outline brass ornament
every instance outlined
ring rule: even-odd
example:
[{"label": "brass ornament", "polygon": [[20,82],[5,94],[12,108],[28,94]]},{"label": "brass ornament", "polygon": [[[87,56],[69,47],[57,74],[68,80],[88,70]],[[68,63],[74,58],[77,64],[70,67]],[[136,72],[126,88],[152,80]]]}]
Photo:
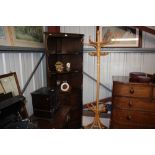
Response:
[{"label": "brass ornament", "polygon": [[57,73],[58,72],[63,72],[64,67],[62,62],[61,61],[57,61],[55,65]]}]

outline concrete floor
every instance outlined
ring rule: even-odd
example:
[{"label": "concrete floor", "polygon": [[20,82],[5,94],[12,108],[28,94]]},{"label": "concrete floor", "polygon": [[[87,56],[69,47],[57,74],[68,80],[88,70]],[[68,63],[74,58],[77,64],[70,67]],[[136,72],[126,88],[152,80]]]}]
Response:
[{"label": "concrete floor", "polygon": [[[85,126],[93,122],[94,117],[83,116],[82,121],[83,126]],[[110,124],[110,119],[108,118],[100,118],[102,123],[103,123],[108,129]]]}]

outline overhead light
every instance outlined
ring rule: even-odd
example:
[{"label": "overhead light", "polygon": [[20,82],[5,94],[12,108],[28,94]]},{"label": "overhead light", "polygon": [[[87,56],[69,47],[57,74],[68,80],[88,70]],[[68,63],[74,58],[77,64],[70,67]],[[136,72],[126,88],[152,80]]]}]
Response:
[{"label": "overhead light", "polygon": [[138,38],[117,38],[115,39],[111,39],[111,41],[138,41]]}]

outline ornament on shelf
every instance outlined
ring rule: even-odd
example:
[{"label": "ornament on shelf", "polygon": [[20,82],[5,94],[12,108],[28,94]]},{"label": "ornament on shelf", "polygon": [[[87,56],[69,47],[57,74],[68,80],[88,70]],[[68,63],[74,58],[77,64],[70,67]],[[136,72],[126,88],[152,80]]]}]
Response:
[{"label": "ornament on shelf", "polygon": [[60,87],[61,91],[64,92],[68,92],[71,88],[67,81],[66,81],[62,82],[62,83]]},{"label": "ornament on shelf", "polygon": [[58,72],[63,72],[64,67],[62,62],[61,61],[57,61],[55,65],[57,73]]},{"label": "ornament on shelf", "polygon": [[61,80],[57,80],[56,82],[57,86],[59,86],[61,82],[59,81]]},{"label": "ornament on shelf", "polygon": [[71,69],[71,63],[67,62],[66,65],[66,71],[68,71],[68,73]]}]

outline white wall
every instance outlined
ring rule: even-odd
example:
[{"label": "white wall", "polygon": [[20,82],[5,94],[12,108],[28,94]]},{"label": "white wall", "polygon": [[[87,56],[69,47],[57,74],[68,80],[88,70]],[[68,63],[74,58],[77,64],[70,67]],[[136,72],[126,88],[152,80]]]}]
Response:
[{"label": "white wall", "polygon": [[[128,76],[129,72],[138,71],[150,73],[150,74],[155,73],[155,53],[136,53],[132,52],[134,53],[108,53],[110,54],[104,57],[101,57],[101,83],[102,83],[111,89],[112,89],[112,76],[117,75],[124,75]],[[86,76],[84,74],[83,81],[83,104],[88,103],[94,101],[95,101],[96,93],[96,86],[95,82],[94,82]],[[90,35],[92,40],[96,39],[95,38],[96,33],[95,31],[95,27],[91,26],[68,26],[66,27],[61,27],[61,32],[80,33],[85,35],[84,42],[88,44],[88,39]],[[85,72],[95,78],[96,78],[96,58],[88,55],[89,54],[85,52],[83,56],[84,60],[83,67],[84,72]],[[143,45],[141,45],[145,48],[155,48],[155,36],[152,35],[147,33],[143,32]],[[100,98],[104,98],[112,95],[110,92],[103,88],[101,88],[100,91]],[[84,46],[87,47],[89,46]]]}]

